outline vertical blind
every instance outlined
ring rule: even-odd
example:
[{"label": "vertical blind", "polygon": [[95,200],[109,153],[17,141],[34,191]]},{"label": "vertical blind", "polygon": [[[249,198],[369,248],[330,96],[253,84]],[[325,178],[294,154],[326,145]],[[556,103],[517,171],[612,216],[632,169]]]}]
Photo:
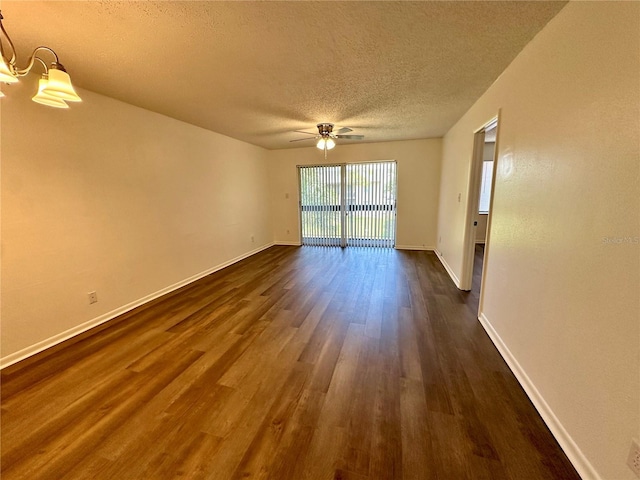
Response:
[{"label": "vertical blind", "polygon": [[338,166],[319,166],[299,167],[300,185],[302,240],[303,245],[330,246],[342,246],[342,233],[343,229],[342,220],[342,167]]},{"label": "vertical blind", "polygon": [[347,222],[347,244],[357,246],[390,247],[395,246],[396,162],[380,162],[376,163],[346,164],[346,187],[345,210]]},{"label": "vertical blind", "polygon": [[302,241],[303,245],[334,246],[390,247],[395,246],[396,196],[396,162],[391,162],[366,163],[320,166],[299,166],[300,190],[300,207],[302,231]]}]

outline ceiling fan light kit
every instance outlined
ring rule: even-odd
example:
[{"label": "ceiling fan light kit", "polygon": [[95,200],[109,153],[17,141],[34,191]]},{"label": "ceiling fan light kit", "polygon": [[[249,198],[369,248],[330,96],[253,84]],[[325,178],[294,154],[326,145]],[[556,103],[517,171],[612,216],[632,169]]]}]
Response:
[{"label": "ceiling fan light kit", "polygon": [[353,131],[351,128],[345,127],[340,128],[334,132],[333,129],[335,124],[329,123],[320,123],[316,125],[318,129],[318,135],[303,131],[298,130],[297,132],[314,136],[311,138],[305,138],[292,140],[289,142],[294,142],[310,140],[317,140],[316,147],[325,152],[325,160],[327,155],[327,151],[333,149],[336,145],[336,139],[344,139],[359,140],[365,137],[362,135],[345,135],[345,133]]},{"label": "ceiling fan light kit", "polygon": [[[2,23],[3,17],[0,12],[0,52],[1,56],[0,69],[0,83],[13,84],[19,82],[19,77],[28,75],[36,63],[40,64],[44,67],[44,72],[39,80],[37,93],[32,98],[33,102],[57,108],[69,108],[66,102],[78,102],[83,101],[75,91],[68,73],[60,62],[56,53],[50,47],[40,46],[35,48],[25,68],[17,68],[16,50]],[[36,55],[40,52],[49,52],[55,59],[48,68],[44,60]],[[5,54],[4,42],[8,44],[10,51]],[[6,96],[1,91],[0,98]]]},{"label": "ceiling fan light kit", "polygon": [[315,146],[319,149],[323,150],[325,149],[330,150],[334,148],[336,144],[335,145],[335,141],[331,138],[320,138]]}]

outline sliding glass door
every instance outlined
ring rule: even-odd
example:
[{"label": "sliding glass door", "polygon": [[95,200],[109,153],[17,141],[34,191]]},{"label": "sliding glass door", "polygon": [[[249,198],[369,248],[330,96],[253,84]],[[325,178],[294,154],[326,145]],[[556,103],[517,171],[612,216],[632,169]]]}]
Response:
[{"label": "sliding glass door", "polygon": [[300,193],[300,209],[303,245],[332,246],[392,247],[395,243],[396,201],[396,162],[391,162],[366,163],[299,167]]}]

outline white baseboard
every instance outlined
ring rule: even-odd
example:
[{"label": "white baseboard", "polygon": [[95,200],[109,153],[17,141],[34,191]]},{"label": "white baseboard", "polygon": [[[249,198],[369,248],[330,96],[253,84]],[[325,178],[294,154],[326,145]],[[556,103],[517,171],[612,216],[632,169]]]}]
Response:
[{"label": "white baseboard", "polygon": [[406,250],[427,251],[434,251],[435,247],[431,246],[427,246],[403,245],[395,245],[395,249],[400,250]]},{"label": "white baseboard", "polygon": [[434,251],[447,272],[456,286],[456,287],[460,289],[460,281],[456,275],[446,261],[439,250],[435,249]]},{"label": "white baseboard", "polygon": [[[395,245],[394,249],[401,250],[408,250],[429,251],[434,251],[436,247],[427,246],[403,245]],[[283,241],[275,241],[274,244],[284,246],[302,246],[301,242]]]},{"label": "white baseboard", "polygon": [[129,311],[164,295],[196,281],[208,275],[260,252],[274,245],[274,243],[270,243],[192,276],[109,312],[74,327],[37,343],[1,358],[0,359],[0,370],[43,351],[73,337],[111,320]]},{"label": "white baseboard", "polygon": [[557,441],[580,476],[584,480],[601,480],[600,476],[568,433],[519,363],[482,311],[478,319],[503,358],[524,390]]}]

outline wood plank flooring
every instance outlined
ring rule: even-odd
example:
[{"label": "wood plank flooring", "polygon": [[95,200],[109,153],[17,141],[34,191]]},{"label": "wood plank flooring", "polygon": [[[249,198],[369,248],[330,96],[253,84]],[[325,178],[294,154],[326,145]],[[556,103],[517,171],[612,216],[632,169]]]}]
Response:
[{"label": "wood plank flooring", "polygon": [[2,371],[1,412],[1,479],[203,479],[354,480],[575,479],[579,478],[475,318],[478,295],[457,291],[433,253],[358,248],[274,247],[126,314],[101,327]]}]

